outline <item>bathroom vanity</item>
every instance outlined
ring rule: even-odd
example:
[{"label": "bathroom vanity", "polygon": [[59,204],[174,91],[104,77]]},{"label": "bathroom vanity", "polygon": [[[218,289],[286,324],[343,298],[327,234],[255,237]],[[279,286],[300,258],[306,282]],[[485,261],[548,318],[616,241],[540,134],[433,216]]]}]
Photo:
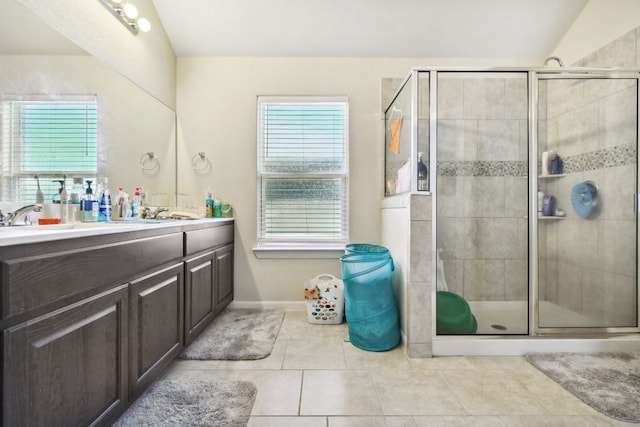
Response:
[{"label": "bathroom vanity", "polygon": [[87,425],[110,425],[162,372],[187,344],[197,336],[233,298],[233,253],[234,223],[231,219],[125,224],[100,224],[90,227],[80,224],[78,228],[52,231],[35,230],[23,238],[0,234],[0,255],[2,354],[2,426]]}]

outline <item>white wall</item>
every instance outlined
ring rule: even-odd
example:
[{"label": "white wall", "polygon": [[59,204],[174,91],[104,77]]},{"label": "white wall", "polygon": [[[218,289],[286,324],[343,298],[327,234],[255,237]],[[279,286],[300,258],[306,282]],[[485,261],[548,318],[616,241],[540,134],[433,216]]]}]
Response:
[{"label": "white wall", "polygon": [[125,76],[175,110],[175,88],[176,58],[151,0],[136,0],[135,4],[138,8],[141,16],[145,16],[152,23],[152,30],[148,33],[141,33],[136,37],[129,31],[97,0],[16,0],[35,13],[46,23],[94,56]]},{"label": "white wall", "polygon": [[[321,273],[330,273],[341,277],[339,260],[299,259],[291,260],[256,259],[252,250],[256,243],[256,96],[261,95],[348,95],[350,103],[350,241],[364,243],[379,243],[381,230],[380,211],[383,188],[383,145],[381,131],[381,115],[380,86],[382,77],[404,77],[414,65],[439,65],[434,61],[410,59],[254,58],[178,58],[177,108],[179,112],[178,159],[178,189],[203,205],[206,188],[210,186],[217,197],[233,205],[236,224],[235,284],[237,301],[302,301],[302,288],[305,281]],[[198,174],[189,166],[193,156],[201,151],[210,156],[213,168],[209,174]],[[464,61],[466,65],[500,64],[500,61]]]},{"label": "white wall", "polygon": [[640,0],[590,0],[581,13],[557,46],[552,54],[563,59],[566,65],[570,65],[635,28],[640,26]]}]

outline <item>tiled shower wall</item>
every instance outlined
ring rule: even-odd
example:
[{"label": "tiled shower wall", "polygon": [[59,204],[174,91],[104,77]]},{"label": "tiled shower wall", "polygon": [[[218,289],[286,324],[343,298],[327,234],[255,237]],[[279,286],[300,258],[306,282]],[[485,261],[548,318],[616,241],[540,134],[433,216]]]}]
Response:
[{"label": "tiled shower wall", "polygon": [[[558,206],[567,212],[567,219],[539,221],[539,299],[562,305],[588,317],[594,326],[631,326],[635,324],[637,279],[636,274],[636,223],[632,197],[635,190],[637,147],[637,89],[635,81],[589,80],[551,80],[540,85],[541,108],[540,113],[540,151],[553,150],[564,159],[566,177],[539,180],[543,192],[556,196]],[[636,66],[638,61],[637,48],[640,32],[635,30],[586,57],[577,65],[592,66]],[[575,214],[571,206],[570,193],[573,186],[588,179],[598,186],[597,206],[592,215],[584,219]]]},{"label": "tiled shower wall", "polygon": [[527,73],[498,74],[484,73],[440,73],[438,84],[437,156],[438,162],[437,201],[437,246],[443,261],[449,290],[471,301],[488,300],[494,301],[527,299],[528,283],[527,245],[528,233],[526,214],[528,204],[527,169],[528,149],[527,116]]}]

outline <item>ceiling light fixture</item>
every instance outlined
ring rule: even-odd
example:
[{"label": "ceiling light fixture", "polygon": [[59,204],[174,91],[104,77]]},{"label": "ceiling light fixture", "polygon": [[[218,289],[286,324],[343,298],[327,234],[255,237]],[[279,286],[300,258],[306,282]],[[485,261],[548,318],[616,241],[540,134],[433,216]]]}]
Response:
[{"label": "ceiling light fixture", "polygon": [[137,35],[140,31],[147,32],[151,30],[151,24],[145,17],[139,17],[138,8],[132,3],[128,2],[123,5],[123,0],[97,0],[101,3],[124,25],[134,34]]}]

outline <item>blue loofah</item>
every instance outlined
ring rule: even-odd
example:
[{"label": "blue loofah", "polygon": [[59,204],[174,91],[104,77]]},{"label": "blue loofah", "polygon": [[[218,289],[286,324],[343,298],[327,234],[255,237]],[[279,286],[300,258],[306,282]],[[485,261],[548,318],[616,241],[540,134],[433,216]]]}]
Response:
[{"label": "blue loofah", "polygon": [[577,184],[572,188],[571,195],[571,200],[572,206],[577,215],[583,218],[587,218],[592,213],[595,206],[595,202],[597,191],[595,186],[588,182],[583,182],[578,184]]}]

